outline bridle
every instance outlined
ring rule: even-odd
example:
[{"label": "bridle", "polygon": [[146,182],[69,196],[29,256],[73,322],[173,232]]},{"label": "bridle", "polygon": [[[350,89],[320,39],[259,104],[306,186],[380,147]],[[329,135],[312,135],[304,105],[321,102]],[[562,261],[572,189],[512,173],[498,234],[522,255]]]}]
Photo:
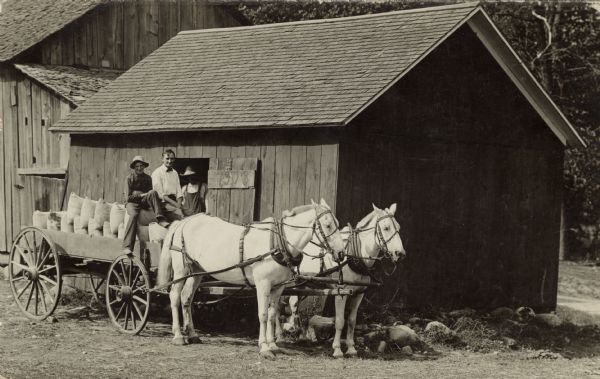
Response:
[{"label": "bridle", "polygon": [[[378,218],[376,222],[375,229],[375,243],[379,248],[381,252],[383,252],[384,256],[391,259],[392,255],[389,249],[388,244],[397,234],[400,238],[399,228],[396,227],[396,224],[393,219],[395,216],[389,213],[387,211],[386,214]],[[383,235],[380,223],[383,219],[392,219],[391,223],[394,229],[394,233],[386,240]]]}]

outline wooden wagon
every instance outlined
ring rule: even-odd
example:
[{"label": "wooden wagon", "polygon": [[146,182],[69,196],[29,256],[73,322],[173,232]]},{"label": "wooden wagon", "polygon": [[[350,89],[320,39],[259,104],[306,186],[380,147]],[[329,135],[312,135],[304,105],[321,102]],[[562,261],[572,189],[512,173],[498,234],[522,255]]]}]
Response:
[{"label": "wooden wagon", "polygon": [[[26,227],[19,233],[12,246],[9,261],[9,281],[14,298],[21,311],[28,317],[35,320],[43,320],[53,314],[59,302],[64,277],[70,275],[88,275],[91,289],[96,299],[104,301],[110,318],[115,326],[124,333],[137,334],[142,331],[148,320],[152,295],[160,292],[152,288],[154,281],[161,250],[161,246],[155,242],[140,241],[132,255],[122,254],[121,241],[113,238],[99,237],[31,227]],[[201,284],[198,293],[220,297],[249,296],[255,290],[248,286],[233,285],[209,279]],[[289,288],[284,292],[288,295],[352,295],[352,289],[338,288]],[[319,283],[336,281],[325,278],[316,278]],[[300,276],[304,283],[312,278]]]}]

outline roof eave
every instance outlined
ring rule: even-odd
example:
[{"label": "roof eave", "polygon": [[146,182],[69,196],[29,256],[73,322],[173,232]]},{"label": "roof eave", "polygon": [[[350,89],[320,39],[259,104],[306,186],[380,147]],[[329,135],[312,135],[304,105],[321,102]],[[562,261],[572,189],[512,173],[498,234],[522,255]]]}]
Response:
[{"label": "roof eave", "polygon": [[582,138],[546,92],[509,44],[483,9],[479,8],[477,12],[471,16],[467,23],[472,30],[524,96],[562,143],[571,147],[586,147],[586,144]]}]

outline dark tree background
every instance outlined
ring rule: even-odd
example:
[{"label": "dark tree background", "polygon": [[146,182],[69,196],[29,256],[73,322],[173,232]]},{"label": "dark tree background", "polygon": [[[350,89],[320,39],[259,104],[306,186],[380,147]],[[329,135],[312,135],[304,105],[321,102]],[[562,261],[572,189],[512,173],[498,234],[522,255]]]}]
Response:
[{"label": "dark tree background", "polygon": [[[566,151],[564,172],[565,180],[565,199],[566,257],[600,259],[600,36],[600,23],[596,9],[587,2],[546,1],[533,2],[482,1],[481,4],[508,41],[581,135],[588,145],[587,149],[571,149]],[[253,24],[258,24],[340,17],[457,3],[462,1],[389,1],[385,2],[351,1],[262,1],[252,2],[245,1],[231,4],[242,12]]]}]

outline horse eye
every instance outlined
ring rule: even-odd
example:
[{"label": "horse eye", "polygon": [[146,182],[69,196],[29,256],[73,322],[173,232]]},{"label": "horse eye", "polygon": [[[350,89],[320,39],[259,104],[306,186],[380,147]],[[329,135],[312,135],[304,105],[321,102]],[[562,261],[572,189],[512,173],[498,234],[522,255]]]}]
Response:
[{"label": "horse eye", "polygon": [[385,231],[389,231],[390,229],[389,225],[388,227],[387,225],[384,229]]}]

